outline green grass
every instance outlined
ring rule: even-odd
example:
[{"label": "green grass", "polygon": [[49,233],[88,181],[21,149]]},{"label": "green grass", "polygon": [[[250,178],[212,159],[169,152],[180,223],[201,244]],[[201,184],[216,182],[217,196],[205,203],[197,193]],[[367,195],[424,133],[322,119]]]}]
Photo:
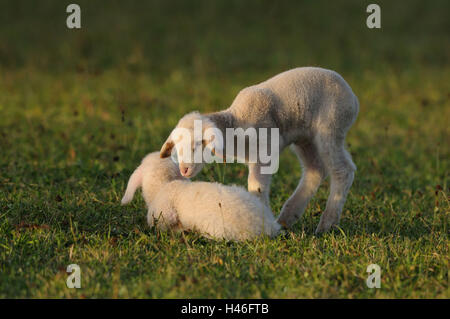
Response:
[{"label": "green grass", "polygon": [[[293,2],[251,1],[209,1],[169,2],[113,1],[103,7],[99,2],[78,1],[82,9],[82,29],[76,31],[65,28],[65,1],[20,2],[5,1],[0,17],[0,277],[0,297],[41,297],[236,298],[368,298],[449,298],[449,226],[450,62],[449,5],[447,1],[378,1],[382,9],[382,30],[370,30],[365,27],[367,2],[353,1],[337,4],[326,1]],[[182,114],[195,109],[205,112],[226,108],[240,89],[291,67],[314,64],[339,71],[349,83],[361,101],[360,116],[348,136],[348,147],[359,170],[345,206],[340,229],[316,238],[313,234],[328,196],[328,180],[319,190],[299,223],[283,237],[243,243],[208,241],[194,233],[184,234],[162,233],[146,226],[144,202],[139,195],[130,206],[119,206],[129,175],[146,153],[158,150]],[[286,150],[272,185],[271,204],[276,214],[294,189],[302,172],[293,154]],[[246,185],[246,167],[236,164],[206,166],[197,179]],[[82,289],[66,289],[66,267],[74,262],[82,268]],[[366,288],[366,267],[373,262],[381,266],[381,289]]]}]

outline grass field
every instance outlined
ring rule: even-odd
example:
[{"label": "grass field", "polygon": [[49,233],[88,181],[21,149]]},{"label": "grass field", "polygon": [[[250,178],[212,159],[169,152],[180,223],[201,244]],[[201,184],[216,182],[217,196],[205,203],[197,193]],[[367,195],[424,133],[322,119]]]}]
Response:
[{"label": "grass field", "polygon": [[[106,2],[78,1],[82,9],[82,30],[70,30],[65,27],[67,1],[1,1],[0,30],[0,297],[69,298],[316,298],[449,298],[449,256],[450,32],[449,1],[376,1],[382,8],[382,29],[373,31],[365,26],[367,1],[347,1],[340,4],[323,1],[149,1]],[[360,101],[360,116],[348,135],[348,147],[358,168],[338,229],[319,237],[313,235],[328,194],[328,180],[322,186],[299,223],[283,237],[243,243],[231,243],[206,240],[194,233],[178,234],[157,232],[146,225],[144,201],[138,195],[130,206],[119,206],[129,175],[147,152],[158,150],[180,117],[193,109],[207,112],[226,108],[240,89],[295,66],[316,65],[336,70],[349,82]],[[297,184],[302,172],[294,155],[286,149],[272,184],[271,205],[276,215]],[[208,165],[196,179],[246,185],[246,167],[238,164]],[[66,288],[67,266],[74,263],[81,266],[82,289]],[[368,289],[366,267],[373,263],[381,267],[381,289]]]}]

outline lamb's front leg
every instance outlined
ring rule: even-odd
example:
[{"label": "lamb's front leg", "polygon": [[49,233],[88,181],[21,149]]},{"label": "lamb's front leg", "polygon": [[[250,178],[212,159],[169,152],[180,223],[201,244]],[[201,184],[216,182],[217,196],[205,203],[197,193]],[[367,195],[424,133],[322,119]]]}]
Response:
[{"label": "lamb's front leg", "polygon": [[269,199],[271,178],[273,176],[270,174],[261,174],[261,165],[257,163],[248,163],[249,170],[248,181],[248,191],[258,196],[262,201],[266,205],[270,207],[270,203]]},{"label": "lamb's front leg", "polygon": [[156,226],[161,230],[165,231],[169,229],[177,230],[180,226],[178,215],[175,208],[168,199],[164,197],[160,199],[156,199],[154,205],[149,205],[148,210],[147,217],[147,221],[150,227]]}]

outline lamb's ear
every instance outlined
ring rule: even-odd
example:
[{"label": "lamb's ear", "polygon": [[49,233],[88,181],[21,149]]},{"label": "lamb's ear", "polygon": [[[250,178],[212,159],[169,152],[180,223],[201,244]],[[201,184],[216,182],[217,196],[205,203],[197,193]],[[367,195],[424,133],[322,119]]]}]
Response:
[{"label": "lamb's ear", "polygon": [[169,137],[166,141],[162,147],[160,151],[160,157],[162,158],[166,158],[170,156],[171,156],[171,154],[172,150],[175,145],[175,144],[170,136]]}]

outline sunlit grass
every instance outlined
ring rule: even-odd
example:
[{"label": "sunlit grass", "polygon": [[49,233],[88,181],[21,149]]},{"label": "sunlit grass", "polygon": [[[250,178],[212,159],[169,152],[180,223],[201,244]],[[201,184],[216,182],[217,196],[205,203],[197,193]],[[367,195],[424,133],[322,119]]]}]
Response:
[{"label": "sunlit grass", "polygon": [[[19,36],[23,32],[17,21],[0,31],[10,45],[0,44],[0,297],[29,297],[246,298],[375,297],[448,298],[449,188],[448,178],[450,99],[449,37],[443,13],[431,3],[420,20],[414,37],[405,26],[416,13],[415,6],[400,7],[386,3],[383,32],[373,33],[359,26],[364,20],[365,8],[357,2],[338,7],[308,3],[291,7],[282,4],[269,10],[257,9],[246,23],[241,22],[245,12],[237,3],[211,4],[190,8],[178,3],[173,10],[162,5],[159,13],[146,7],[139,10],[121,7],[119,1],[107,9],[81,2],[87,13],[83,31],[73,34],[57,27],[59,22],[51,18],[60,9],[44,1],[37,13],[48,17],[49,21],[38,21],[31,8],[18,10],[36,26],[29,34],[49,30],[49,37],[42,40],[48,50],[37,44],[33,46]],[[146,225],[144,201],[138,195],[129,207],[119,205],[129,176],[147,152],[158,150],[180,117],[191,109],[209,112],[227,107],[240,89],[291,67],[309,64],[332,68],[343,75],[359,98],[361,106],[359,117],[347,139],[349,149],[358,168],[354,183],[345,206],[340,229],[319,237],[313,235],[327,198],[329,184],[326,180],[299,223],[289,232],[273,240],[265,239],[244,243],[212,242],[195,234],[160,233]],[[302,172],[295,157],[288,149],[281,156],[280,169],[272,182],[271,205],[276,215],[297,184]],[[247,168],[240,164],[208,165],[196,179],[246,185]],[[381,266],[382,289],[368,289],[365,283],[367,266],[373,262]],[[82,289],[66,288],[66,267],[74,262],[82,268]],[[110,30],[99,16],[117,21]],[[9,17],[0,11],[0,20],[7,24]],[[221,17],[224,25],[215,23]]]}]

